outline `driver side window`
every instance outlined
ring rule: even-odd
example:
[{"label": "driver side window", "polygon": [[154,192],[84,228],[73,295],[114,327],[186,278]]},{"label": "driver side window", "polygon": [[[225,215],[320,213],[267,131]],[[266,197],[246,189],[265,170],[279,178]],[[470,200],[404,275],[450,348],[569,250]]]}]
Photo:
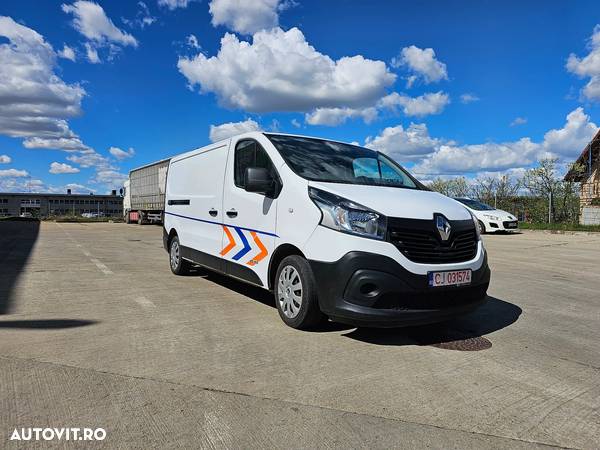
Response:
[{"label": "driver side window", "polygon": [[272,163],[267,153],[256,141],[250,140],[241,141],[236,145],[234,159],[234,182],[236,186],[245,189],[245,172],[247,167],[253,167],[266,168],[275,178],[277,176]]}]

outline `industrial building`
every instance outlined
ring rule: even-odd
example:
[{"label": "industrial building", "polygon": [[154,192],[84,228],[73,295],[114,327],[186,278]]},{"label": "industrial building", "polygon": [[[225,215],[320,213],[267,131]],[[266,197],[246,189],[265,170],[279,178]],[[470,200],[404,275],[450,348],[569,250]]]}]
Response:
[{"label": "industrial building", "polygon": [[80,216],[84,214],[107,217],[116,216],[121,217],[123,212],[122,208],[123,200],[114,190],[111,195],[77,194],[72,194],[69,189],[66,194],[32,193],[0,193],[0,217],[24,215],[42,218],[53,216]]},{"label": "industrial building", "polygon": [[574,167],[565,176],[565,181],[573,181],[581,183],[580,194],[580,223],[586,225],[596,225],[600,224],[600,129],[584,149],[576,161]]}]

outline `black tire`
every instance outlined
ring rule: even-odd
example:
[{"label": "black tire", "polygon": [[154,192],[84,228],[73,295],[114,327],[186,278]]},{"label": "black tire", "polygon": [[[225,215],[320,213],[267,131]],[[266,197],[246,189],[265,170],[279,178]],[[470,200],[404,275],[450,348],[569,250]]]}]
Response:
[{"label": "black tire", "polygon": [[[275,278],[274,293],[276,305],[281,318],[288,326],[298,329],[308,329],[316,327],[324,322],[328,319],[321,311],[319,305],[316,284],[312,270],[307,260],[300,256],[294,254],[283,259],[279,265]],[[291,282],[294,282],[299,279],[301,288],[295,291],[291,286]],[[286,277],[289,274],[294,277],[288,284]],[[294,297],[302,299],[298,309],[298,302],[294,302]],[[287,269],[287,270],[282,279],[282,273]]]},{"label": "black tire", "polygon": [[[169,247],[169,263],[172,273],[176,275],[186,275],[190,273],[191,264],[186,260],[181,257],[181,248],[178,237],[176,235],[171,241]],[[176,253],[176,258],[174,254],[174,253]]]},{"label": "black tire", "polygon": [[143,215],[141,211],[138,211],[138,219],[137,221],[138,225],[142,225],[144,224],[144,220]]},{"label": "black tire", "polygon": [[478,221],[479,228],[480,232],[481,235],[486,234],[486,230],[485,226],[482,221]]},{"label": "black tire", "polygon": [[126,224],[131,224],[130,212],[128,210],[126,213],[125,220]]}]

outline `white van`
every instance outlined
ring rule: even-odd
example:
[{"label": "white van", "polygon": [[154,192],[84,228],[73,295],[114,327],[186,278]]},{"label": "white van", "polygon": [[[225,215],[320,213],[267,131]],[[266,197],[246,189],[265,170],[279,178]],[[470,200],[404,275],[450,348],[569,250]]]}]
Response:
[{"label": "white van", "polygon": [[283,321],[293,328],[312,328],[327,319],[362,326],[392,327],[437,322],[471,311],[485,300],[490,277],[486,254],[473,216],[458,202],[427,189],[398,164],[382,153],[350,144],[308,137],[251,131],[172,158],[168,170],[165,206],[164,245],[169,253],[171,271],[179,275],[187,272],[192,265],[201,265],[274,292],[276,306]]}]

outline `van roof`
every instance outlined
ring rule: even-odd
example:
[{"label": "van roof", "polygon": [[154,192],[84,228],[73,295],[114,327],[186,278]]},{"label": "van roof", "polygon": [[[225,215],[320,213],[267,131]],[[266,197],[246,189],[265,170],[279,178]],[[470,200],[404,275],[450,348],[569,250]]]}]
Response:
[{"label": "van roof", "polygon": [[187,151],[176,155],[171,158],[173,162],[181,160],[193,155],[199,151],[205,149],[224,146],[228,144],[231,139],[235,139],[241,137],[246,137],[250,138],[260,135],[266,136],[271,135],[286,136],[304,138],[324,140],[350,145],[359,145],[354,143],[350,143],[333,139],[320,137],[295,134],[274,132],[258,131],[250,131],[248,132],[240,133],[222,140],[216,141],[210,144]]}]

